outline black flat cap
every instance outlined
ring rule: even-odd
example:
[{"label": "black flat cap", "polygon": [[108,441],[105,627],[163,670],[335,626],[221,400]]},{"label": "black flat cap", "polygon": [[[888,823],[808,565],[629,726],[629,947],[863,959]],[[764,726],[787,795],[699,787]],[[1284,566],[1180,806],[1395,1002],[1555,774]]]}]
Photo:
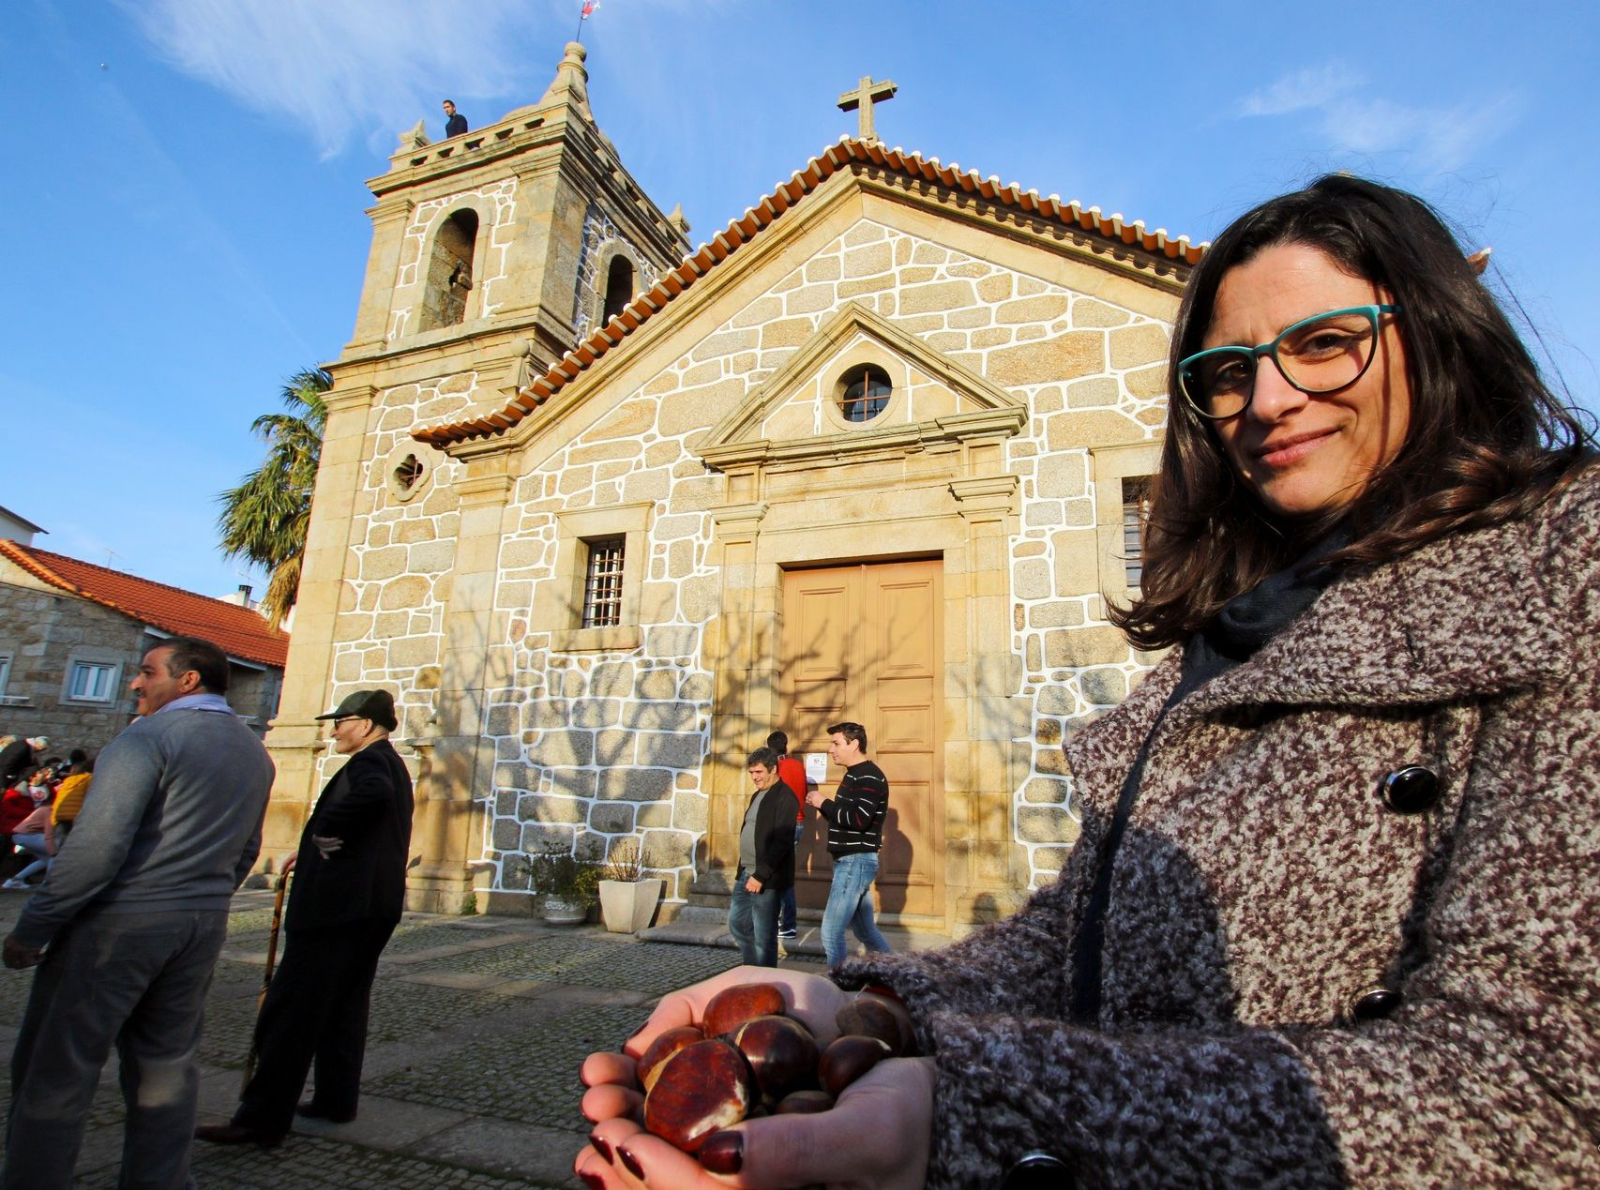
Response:
[{"label": "black flat cap", "polygon": [[325,720],[351,717],[367,719],[388,731],[393,731],[397,725],[393,696],[388,691],[380,689],[355,691],[344,698],[333,711],[314,717],[319,720]]}]

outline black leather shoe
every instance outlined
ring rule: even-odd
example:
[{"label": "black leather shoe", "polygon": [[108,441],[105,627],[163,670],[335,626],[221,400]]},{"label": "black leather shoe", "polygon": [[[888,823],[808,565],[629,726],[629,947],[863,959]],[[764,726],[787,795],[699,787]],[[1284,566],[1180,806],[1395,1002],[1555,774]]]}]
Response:
[{"label": "black leather shoe", "polygon": [[341,1124],[353,1121],[356,1117],[356,1112],[340,1113],[332,1112],[320,1106],[313,1099],[298,1104],[296,1108],[296,1115],[309,1119],[324,1120],[330,1123]]},{"label": "black leather shoe", "polygon": [[284,1134],[271,1132],[238,1124],[231,1123],[219,1125],[199,1125],[194,1134],[196,1139],[216,1144],[228,1145],[255,1144],[265,1148],[277,1147],[284,1140]]}]

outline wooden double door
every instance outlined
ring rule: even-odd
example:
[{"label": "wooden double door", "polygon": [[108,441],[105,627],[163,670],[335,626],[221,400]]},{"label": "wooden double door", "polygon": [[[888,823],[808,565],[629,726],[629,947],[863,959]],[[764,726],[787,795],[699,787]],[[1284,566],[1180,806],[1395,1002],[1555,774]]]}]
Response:
[{"label": "wooden double door", "polygon": [[[782,630],[780,636],[779,722],[789,736],[792,755],[828,752],[828,725],[843,721],[860,722],[868,734],[868,756],[884,770],[890,789],[878,878],[879,912],[942,918],[945,912],[943,870],[944,809],[942,786],[942,564],[938,559],[786,571],[784,577]],[[826,904],[832,864],[826,849],[826,821],[809,806],[797,859],[797,886],[800,906],[820,909]],[[832,797],[844,770],[830,762],[820,791]]]}]

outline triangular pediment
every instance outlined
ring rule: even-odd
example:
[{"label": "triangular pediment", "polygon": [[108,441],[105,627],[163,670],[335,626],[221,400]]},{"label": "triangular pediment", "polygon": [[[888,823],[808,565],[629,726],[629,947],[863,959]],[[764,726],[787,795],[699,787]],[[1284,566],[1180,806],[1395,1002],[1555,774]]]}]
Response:
[{"label": "triangular pediment", "polygon": [[[919,449],[929,443],[1012,436],[1027,423],[1025,402],[863,304],[852,301],[838,310],[736,409],[714,427],[699,452],[706,463],[720,468],[778,458],[874,451],[888,448]],[[893,390],[881,413],[866,421],[849,421],[839,409],[838,394],[853,370],[869,366],[879,369],[889,378]]]}]

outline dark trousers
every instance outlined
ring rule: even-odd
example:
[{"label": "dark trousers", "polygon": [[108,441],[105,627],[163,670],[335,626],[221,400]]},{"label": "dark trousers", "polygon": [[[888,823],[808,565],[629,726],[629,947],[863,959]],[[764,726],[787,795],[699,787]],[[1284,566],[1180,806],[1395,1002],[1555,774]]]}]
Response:
[{"label": "dark trousers", "polygon": [[308,1075],[315,1066],[314,1103],[330,1116],[354,1115],[357,1106],[367,1030],[370,994],[379,958],[397,923],[368,921],[288,933],[284,955],[268,989],[256,1026],[257,1065],[232,1122],[270,1133],[287,1134]]},{"label": "dark trousers", "polygon": [[226,935],[227,911],[218,909],[119,914],[89,910],[58,933],[37,970],[11,1063],[12,1093],[3,1184],[6,1190],[65,1190],[69,1187],[100,1074],[114,1045],[120,1057],[120,1080],[126,1111],[119,1187],[147,1190],[178,1190],[186,1185],[199,1086],[195,1060],[206,994]]}]

